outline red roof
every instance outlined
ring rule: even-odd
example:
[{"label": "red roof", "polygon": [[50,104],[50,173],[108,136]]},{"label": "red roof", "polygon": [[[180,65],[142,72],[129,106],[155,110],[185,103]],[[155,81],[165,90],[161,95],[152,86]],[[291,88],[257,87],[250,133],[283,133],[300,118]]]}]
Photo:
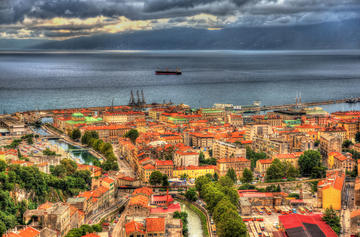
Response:
[{"label": "red roof", "polygon": [[153,193],[151,188],[143,187],[141,188],[135,189],[133,193],[133,195],[138,194],[145,194],[149,196]]},{"label": "red roof", "polygon": [[152,201],[155,202],[167,202],[165,201],[172,202],[173,200],[173,199],[171,195],[156,195],[152,196]]},{"label": "red roof", "polygon": [[274,161],[271,159],[263,159],[258,161],[262,164],[270,164]]},{"label": "red roof", "polygon": [[319,214],[311,215],[289,214],[291,215],[285,215],[279,216],[279,222],[285,229],[289,229],[298,227],[302,227],[305,231],[306,230],[305,226],[302,224],[307,223],[317,225],[320,229],[325,235],[327,237],[337,237],[337,234],[333,231],[329,225],[322,221],[322,215]]},{"label": "red roof", "polygon": [[133,221],[126,223],[125,226],[125,230],[127,235],[129,235],[134,232],[138,232],[143,233],[145,234],[144,230],[144,226],[140,223]]},{"label": "red roof", "polygon": [[173,213],[177,211],[180,212],[181,212],[181,207],[179,203],[173,203],[169,204],[166,208],[162,207],[160,207],[152,208],[150,213],[153,214],[169,213]]},{"label": "red roof", "polygon": [[18,236],[23,237],[34,237],[39,235],[40,233],[41,232],[31,227],[26,227],[26,228],[19,231]]},{"label": "red roof", "polygon": [[237,157],[239,158],[223,158],[218,160],[217,162],[220,163],[228,163],[243,162],[249,162],[251,161],[247,159],[242,157]]},{"label": "red roof", "polygon": [[88,234],[81,237],[101,237],[99,235],[92,233]]},{"label": "red roof", "polygon": [[172,166],[174,165],[172,160],[156,160],[156,166]]},{"label": "red roof", "polygon": [[165,230],[165,218],[146,218],[146,231],[149,232],[164,232]]},{"label": "red roof", "polygon": [[149,164],[146,165],[142,167],[146,170],[154,170],[155,168],[153,165]]}]

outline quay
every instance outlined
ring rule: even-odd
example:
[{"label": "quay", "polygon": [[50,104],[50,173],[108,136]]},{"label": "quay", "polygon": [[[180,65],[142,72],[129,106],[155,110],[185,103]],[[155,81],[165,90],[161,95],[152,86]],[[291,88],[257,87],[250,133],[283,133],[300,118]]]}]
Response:
[{"label": "quay", "polygon": [[[298,105],[294,104],[284,104],[282,105],[270,105],[258,106],[243,108],[238,111],[243,112],[258,112],[263,111],[278,110],[282,110],[292,108]],[[350,101],[360,101],[360,97],[355,97],[357,98],[346,98],[334,100],[329,100],[301,103],[305,107],[318,106],[322,105],[335,104],[346,103]],[[98,106],[94,107],[72,108],[62,108],[62,110],[66,110],[71,109],[76,110],[83,109],[87,109],[91,111],[97,112],[101,112],[105,110],[107,108],[109,108],[109,106]],[[29,113],[40,112],[42,113],[41,117],[44,117],[51,116],[54,109],[47,109],[43,110],[32,110],[26,111]],[[140,108],[153,108],[162,107],[169,104],[145,104]],[[113,105],[111,106],[115,106],[117,105]]]},{"label": "quay", "polygon": [[[296,106],[296,104],[286,104],[284,105],[274,105],[257,107],[247,108],[246,109],[247,112],[257,112],[261,111],[278,110],[282,110],[292,108]],[[333,100],[329,100],[313,102],[302,103],[303,106],[306,107],[316,106],[332,104],[336,104],[345,103],[350,100],[348,98],[344,98],[344,99]],[[360,101],[360,97],[356,98],[353,99],[359,101]]]}]

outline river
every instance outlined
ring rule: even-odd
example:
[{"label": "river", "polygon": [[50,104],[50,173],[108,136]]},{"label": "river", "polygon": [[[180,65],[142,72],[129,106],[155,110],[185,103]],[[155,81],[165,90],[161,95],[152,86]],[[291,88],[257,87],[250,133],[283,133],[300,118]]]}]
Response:
[{"label": "river", "polygon": [[188,223],[189,237],[202,237],[203,235],[202,227],[201,226],[201,221],[198,215],[187,207],[186,205],[181,203],[181,210],[187,213],[188,215]]}]

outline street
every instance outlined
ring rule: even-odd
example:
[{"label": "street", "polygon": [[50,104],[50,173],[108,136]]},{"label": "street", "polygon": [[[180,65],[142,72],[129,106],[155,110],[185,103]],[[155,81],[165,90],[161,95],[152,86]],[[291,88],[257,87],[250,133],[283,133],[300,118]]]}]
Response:
[{"label": "street", "polygon": [[100,222],[102,218],[106,217],[108,215],[117,209],[126,204],[127,200],[122,198],[122,199],[111,206],[105,209],[101,210],[101,211],[94,214],[86,221],[88,225],[89,224],[96,224]]}]

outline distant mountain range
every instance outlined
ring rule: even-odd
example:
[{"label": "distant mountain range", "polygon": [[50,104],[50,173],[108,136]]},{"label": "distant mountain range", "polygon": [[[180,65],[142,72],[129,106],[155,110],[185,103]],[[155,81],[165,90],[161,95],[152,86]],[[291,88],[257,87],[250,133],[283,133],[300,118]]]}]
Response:
[{"label": "distant mountain range", "polygon": [[360,19],[354,19],[340,22],[331,22],[309,25],[258,27],[244,27],[228,28],[220,30],[212,30],[189,28],[177,28],[146,31],[139,31],[127,33],[115,34],[106,34],[75,38],[62,41],[48,41],[29,46],[26,48],[39,49],[96,49],[149,50],[156,49],[160,50],[181,49],[257,49],[261,50],[270,49],[278,50],[285,49],[360,49]]}]

